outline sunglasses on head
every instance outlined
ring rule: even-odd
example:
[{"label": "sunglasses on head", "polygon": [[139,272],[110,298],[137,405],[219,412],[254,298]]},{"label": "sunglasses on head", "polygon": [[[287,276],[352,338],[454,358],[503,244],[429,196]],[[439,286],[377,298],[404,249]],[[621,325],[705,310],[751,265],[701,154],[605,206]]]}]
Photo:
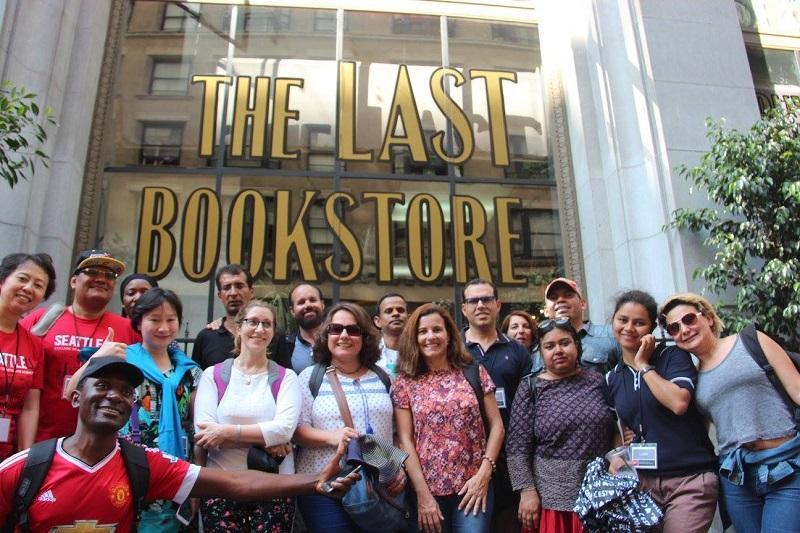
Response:
[{"label": "sunglasses on head", "polygon": [[703,316],[703,312],[699,311],[698,312],[688,313],[684,315],[677,321],[670,323],[666,324],[666,331],[673,337],[679,333],[681,329],[681,324],[686,326],[690,326],[694,325],[697,321],[699,316]]},{"label": "sunglasses on head", "polygon": [[540,337],[546,334],[552,330],[556,327],[563,327],[568,326],[573,329],[570,322],[569,318],[558,318],[556,319],[549,319],[542,322],[538,324],[537,329],[537,333]]},{"label": "sunglasses on head", "polygon": [[80,272],[90,277],[95,278],[100,277],[104,277],[109,280],[117,280],[117,274],[109,270],[102,269],[88,268],[83,268]]},{"label": "sunglasses on head", "polygon": [[359,337],[362,335],[362,331],[359,325],[355,324],[344,325],[342,324],[332,323],[327,326],[327,333],[331,335],[341,335],[345,330],[349,336],[354,337]]}]

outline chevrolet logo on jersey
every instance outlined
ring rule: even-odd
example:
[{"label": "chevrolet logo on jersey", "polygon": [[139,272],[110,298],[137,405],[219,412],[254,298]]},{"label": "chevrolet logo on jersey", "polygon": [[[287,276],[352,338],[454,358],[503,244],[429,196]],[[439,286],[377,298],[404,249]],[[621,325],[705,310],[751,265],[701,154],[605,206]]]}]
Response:
[{"label": "chevrolet logo on jersey", "polygon": [[50,530],[50,533],[83,533],[88,532],[115,533],[117,524],[98,524],[98,521],[94,520],[77,520],[70,526],[58,526]]}]

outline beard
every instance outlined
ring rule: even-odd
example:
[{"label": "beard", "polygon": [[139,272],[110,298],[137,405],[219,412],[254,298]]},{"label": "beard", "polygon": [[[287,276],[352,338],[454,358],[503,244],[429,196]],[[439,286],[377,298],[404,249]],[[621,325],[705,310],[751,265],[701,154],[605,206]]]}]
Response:
[{"label": "beard", "polygon": [[317,328],[322,323],[323,319],[322,313],[315,313],[314,318],[305,318],[305,313],[298,316],[295,316],[295,320],[300,328],[304,330],[309,330]]}]

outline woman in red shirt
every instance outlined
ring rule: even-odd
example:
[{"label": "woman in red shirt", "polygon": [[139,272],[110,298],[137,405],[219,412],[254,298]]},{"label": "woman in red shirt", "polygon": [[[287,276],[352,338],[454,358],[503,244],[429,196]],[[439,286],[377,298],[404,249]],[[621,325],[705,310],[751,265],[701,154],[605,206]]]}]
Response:
[{"label": "woman in red shirt", "polygon": [[17,451],[28,448],[33,444],[38,422],[40,393],[43,383],[43,348],[39,339],[18,324],[19,319],[51,295],[55,289],[55,271],[50,256],[46,254],[30,254],[16,253],[5,256],[0,264],[0,460],[5,459]]}]

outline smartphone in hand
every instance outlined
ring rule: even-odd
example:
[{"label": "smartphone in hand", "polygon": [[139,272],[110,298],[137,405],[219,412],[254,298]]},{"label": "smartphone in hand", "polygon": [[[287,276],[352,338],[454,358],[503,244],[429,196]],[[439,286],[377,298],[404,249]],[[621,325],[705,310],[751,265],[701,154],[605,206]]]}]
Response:
[{"label": "smartphone in hand", "polygon": [[322,485],[322,490],[327,494],[332,494],[335,490],[332,484],[336,479],[345,477],[352,473],[356,473],[361,471],[363,465],[360,464],[356,465],[349,465],[347,466],[334,476],[325,481]]}]

